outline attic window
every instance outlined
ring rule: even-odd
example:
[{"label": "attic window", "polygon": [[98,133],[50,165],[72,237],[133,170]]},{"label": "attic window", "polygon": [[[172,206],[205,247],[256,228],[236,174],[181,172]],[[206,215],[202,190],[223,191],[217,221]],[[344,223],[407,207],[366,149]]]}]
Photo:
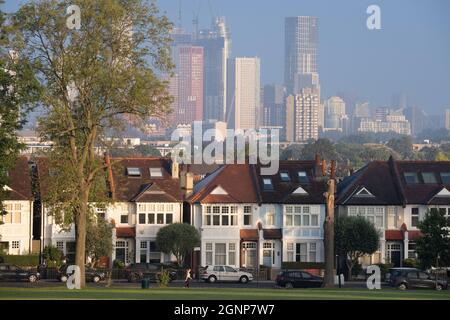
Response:
[{"label": "attic window", "polygon": [[423,182],[426,184],[436,184],[437,182],[437,180],[435,174],[432,172],[423,172],[422,174]]},{"label": "attic window", "polygon": [[132,167],[127,167],[127,174],[128,176],[137,177],[141,176],[141,173],[140,168]]},{"label": "attic window", "polygon": [[264,190],[271,190],[275,189],[273,187],[272,180],[269,178],[263,178],[263,184]]},{"label": "attic window", "polygon": [[309,181],[307,175],[305,171],[299,171],[298,174],[299,182],[302,183],[308,183]]},{"label": "attic window", "polygon": [[163,170],[159,167],[149,168],[150,176],[153,178],[161,178],[163,176],[162,171]]},{"label": "attic window", "polygon": [[282,182],[288,182],[290,181],[290,177],[288,172],[280,172],[280,177]]},{"label": "attic window", "polygon": [[405,172],[404,175],[405,180],[407,184],[415,184],[419,183],[419,181],[418,176],[416,172]]},{"label": "attic window", "polygon": [[440,173],[441,179],[443,184],[450,185],[450,173],[446,172],[442,172]]},{"label": "attic window", "polygon": [[370,197],[374,196],[365,188],[362,188],[361,190],[356,193],[356,196],[365,197]]}]

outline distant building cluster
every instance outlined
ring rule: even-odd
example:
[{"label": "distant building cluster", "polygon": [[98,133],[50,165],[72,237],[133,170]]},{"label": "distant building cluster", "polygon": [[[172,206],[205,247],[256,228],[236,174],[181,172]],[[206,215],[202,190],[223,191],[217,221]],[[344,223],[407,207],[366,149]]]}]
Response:
[{"label": "distant building cluster", "polygon": [[366,101],[359,101],[356,94],[341,92],[336,95],[322,98],[320,80],[318,70],[318,18],[311,16],[285,17],[284,26],[284,84],[261,84],[261,61],[259,57],[231,57],[231,40],[229,30],[223,17],[216,18],[210,29],[198,30],[198,24],[193,33],[186,32],[179,26],[172,31],[172,57],[176,66],[174,75],[169,78],[170,92],[174,99],[169,127],[153,123],[148,135],[161,136],[164,130],[166,139],[174,129],[181,129],[190,132],[193,121],[201,121],[210,127],[216,122],[228,129],[245,129],[273,128],[280,129],[280,141],[303,143],[322,136],[343,135],[363,133],[393,133],[416,136],[426,129],[444,127],[450,130],[450,108],[445,117],[428,115],[416,106],[409,106],[406,94],[394,96],[390,106],[373,106]]}]

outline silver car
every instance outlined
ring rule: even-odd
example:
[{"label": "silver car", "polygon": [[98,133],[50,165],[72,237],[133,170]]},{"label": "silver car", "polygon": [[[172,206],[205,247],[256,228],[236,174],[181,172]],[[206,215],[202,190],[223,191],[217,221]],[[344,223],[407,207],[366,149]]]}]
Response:
[{"label": "silver car", "polygon": [[233,281],[243,283],[247,283],[253,280],[253,275],[250,273],[238,270],[230,266],[226,266],[219,265],[221,266],[208,266],[202,270],[201,277],[202,280],[212,283],[219,281]]}]

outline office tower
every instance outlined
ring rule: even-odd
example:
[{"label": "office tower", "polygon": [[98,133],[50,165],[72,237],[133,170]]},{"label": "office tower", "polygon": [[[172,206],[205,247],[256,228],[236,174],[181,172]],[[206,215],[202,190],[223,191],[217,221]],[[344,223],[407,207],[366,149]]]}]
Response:
[{"label": "office tower", "polygon": [[445,128],[448,130],[450,130],[450,109],[446,109],[445,114]]},{"label": "office tower", "polygon": [[176,63],[175,76],[171,80],[170,90],[178,92],[174,95],[176,103],[173,106],[173,124],[189,124],[194,121],[201,121],[203,118],[203,47],[184,45],[180,45],[176,47],[178,60],[174,62]]},{"label": "office tower", "polygon": [[318,86],[317,61],[318,22],[318,18],[309,16],[300,16],[296,17],[289,17],[285,18],[285,61],[284,80],[288,95],[298,93],[304,88]]},{"label": "office tower", "polygon": [[337,130],[342,131],[343,127],[343,121],[346,115],[345,106],[345,101],[341,98],[336,96],[332,96],[324,102],[324,131],[331,130]]},{"label": "office tower", "polygon": [[404,109],[404,112],[406,119],[410,122],[411,126],[411,133],[414,137],[415,136],[420,133],[424,130],[426,120],[426,116],[423,111],[419,107],[413,106],[415,107],[408,107]]},{"label": "office tower", "polygon": [[286,134],[288,141],[306,142],[311,139],[318,139],[318,118],[319,100],[317,92],[310,88],[305,88],[297,95],[288,97],[286,108],[286,122],[287,134]]},{"label": "office tower", "polygon": [[203,100],[204,104],[204,112],[203,114],[204,120],[210,120],[223,121],[225,118],[227,104],[226,99],[227,74],[226,69],[230,51],[230,42],[227,28],[223,17],[215,19],[212,30],[201,30],[196,37],[195,45],[203,47],[204,51],[204,96]]},{"label": "office tower", "polygon": [[361,132],[366,132],[383,133],[394,132],[400,134],[407,135],[411,135],[411,127],[409,122],[403,114],[401,109],[394,111],[389,111],[387,115],[385,115],[383,120],[378,119],[374,120],[366,118],[362,119],[359,126],[358,131]]},{"label": "office tower", "polygon": [[265,85],[263,89],[263,104],[262,102],[263,110],[263,126],[284,126],[286,113],[285,110],[285,102],[286,92],[284,87],[280,85]]},{"label": "office tower", "polygon": [[399,94],[394,94],[392,97],[392,106],[396,108],[404,109],[407,108],[408,104],[408,98],[406,94],[405,93],[401,93]]},{"label": "office tower", "polygon": [[380,108],[376,108],[375,113],[375,120],[378,121],[386,121],[386,118],[390,111],[389,108],[385,107],[378,107]]},{"label": "office tower", "polygon": [[228,60],[227,74],[227,119],[228,127],[236,129],[253,129],[257,128],[258,113],[260,109],[260,59],[257,57],[252,58],[246,57],[238,57]]}]

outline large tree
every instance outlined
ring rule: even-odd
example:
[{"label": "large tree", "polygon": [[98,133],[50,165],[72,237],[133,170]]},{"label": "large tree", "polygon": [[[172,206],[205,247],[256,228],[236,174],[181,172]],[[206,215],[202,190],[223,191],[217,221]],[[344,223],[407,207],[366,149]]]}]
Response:
[{"label": "large tree", "polygon": [[[169,48],[171,24],[165,16],[161,14],[153,1],[135,0],[118,1],[110,0],[41,0],[23,5],[15,15],[14,20],[19,32],[16,34],[15,43],[21,55],[36,63],[35,71],[45,88],[42,101],[46,114],[39,120],[39,132],[44,138],[55,142],[51,153],[58,161],[53,162],[54,168],[60,175],[68,177],[66,185],[53,192],[64,194],[62,198],[68,199],[63,207],[65,215],[71,215],[75,224],[76,246],[76,263],[81,269],[81,286],[86,287],[84,279],[87,218],[90,212],[89,203],[96,179],[104,175],[104,162],[97,156],[96,147],[102,146],[102,139],[107,132],[123,129],[132,118],[164,117],[170,109],[171,98],[168,93],[167,84],[159,75],[168,74],[172,67]],[[74,18],[65,14],[70,5],[78,5],[81,11],[81,29],[69,29],[66,22]]]},{"label": "large tree", "polygon": [[426,215],[424,219],[420,222],[418,226],[423,236],[416,241],[416,248],[420,263],[424,268],[441,266],[450,266],[450,219],[444,215],[445,209],[440,210],[432,208]]},{"label": "large tree", "polygon": [[348,279],[351,279],[352,273],[352,269],[361,257],[375,253],[378,249],[380,235],[374,224],[363,217],[357,216],[339,216],[335,223],[335,251],[340,257],[345,257],[348,270]]},{"label": "large tree", "polygon": [[175,223],[164,227],[159,230],[157,234],[156,242],[159,249],[163,252],[168,254],[172,254],[176,257],[178,265],[183,266],[185,259],[186,255],[190,253],[194,248],[200,244],[200,234],[194,226],[188,224],[182,223]]},{"label": "large tree", "polygon": [[40,92],[39,84],[34,77],[29,61],[18,55],[12,50],[10,43],[11,33],[15,30],[6,21],[6,16],[1,10],[2,1],[0,0],[0,217],[6,213],[2,202],[7,196],[8,192],[4,187],[9,184],[8,171],[14,167],[16,159],[23,146],[18,140],[17,132],[24,126],[26,119],[26,115],[38,98]]}]

